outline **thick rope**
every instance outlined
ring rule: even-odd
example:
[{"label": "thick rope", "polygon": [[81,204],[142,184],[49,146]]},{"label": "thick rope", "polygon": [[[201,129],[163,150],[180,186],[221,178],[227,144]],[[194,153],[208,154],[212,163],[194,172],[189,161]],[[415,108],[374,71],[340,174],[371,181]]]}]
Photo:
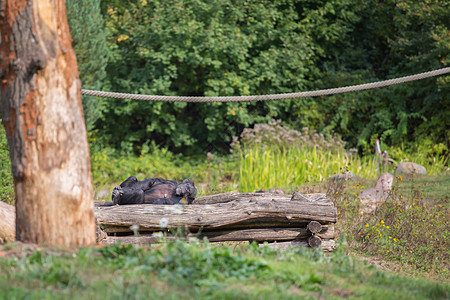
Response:
[{"label": "thick rope", "polygon": [[114,98],[153,101],[176,102],[231,102],[262,101],[286,99],[321,96],[328,95],[365,90],[393,85],[408,82],[414,81],[450,73],[450,67],[439,69],[414,75],[376,82],[330,89],[303,92],[265,95],[239,96],[226,96],[208,97],[186,96],[169,96],[147,95],[120,93],[89,90],[82,89],[81,93],[85,95]]}]

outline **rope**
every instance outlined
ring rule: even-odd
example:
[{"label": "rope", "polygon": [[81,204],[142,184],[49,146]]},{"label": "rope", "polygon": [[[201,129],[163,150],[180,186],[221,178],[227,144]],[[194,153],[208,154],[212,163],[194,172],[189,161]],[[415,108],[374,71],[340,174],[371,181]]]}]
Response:
[{"label": "rope", "polygon": [[329,95],[371,89],[424,79],[445,74],[450,73],[450,67],[448,67],[427,72],[388,80],[376,82],[330,89],[303,92],[265,95],[239,96],[197,97],[199,96],[169,96],[147,95],[120,93],[89,90],[82,89],[81,93],[85,95],[100,97],[105,97],[123,99],[127,99],[151,101],[178,102],[231,102],[262,101],[310,97]]}]

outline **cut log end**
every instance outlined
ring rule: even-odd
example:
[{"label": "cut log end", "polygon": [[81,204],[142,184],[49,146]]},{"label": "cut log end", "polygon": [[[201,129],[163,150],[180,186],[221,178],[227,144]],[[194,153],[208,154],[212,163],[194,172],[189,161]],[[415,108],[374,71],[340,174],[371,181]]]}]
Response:
[{"label": "cut log end", "polygon": [[322,242],[322,241],[319,237],[315,236],[310,236],[312,237],[309,237],[307,241],[309,246],[312,248],[315,248],[320,246]]},{"label": "cut log end", "polygon": [[307,228],[310,232],[314,234],[314,233],[318,233],[321,232],[322,228],[322,226],[319,222],[315,221],[311,221],[307,226]]}]

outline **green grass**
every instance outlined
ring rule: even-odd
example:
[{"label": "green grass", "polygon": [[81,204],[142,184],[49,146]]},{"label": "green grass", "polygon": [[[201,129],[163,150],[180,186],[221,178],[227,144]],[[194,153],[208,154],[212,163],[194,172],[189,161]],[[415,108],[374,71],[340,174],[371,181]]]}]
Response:
[{"label": "green grass", "polygon": [[[377,178],[381,172],[394,172],[394,165],[382,166],[382,170],[377,168],[377,161],[372,157],[360,157],[356,155],[350,155],[342,150],[327,150],[315,147],[305,147],[299,148],[295,147],[283,148],[276,146],[266,146],[263,148],[258,146],[254,146],[243,150],[239,154],[239,175],[238,179],[239,191],[244,192],[252,192],[260,189],[283,188],[288,189],[294,186],[299,186],[311,183],[317,183],[322,181],[330,176],[346,171],[353,172],[357,176],[363,178]],[[432,159],[420,154],[412,154],[408,155],[406,152],[396,153],[399,162],[411,161],[424,165],[429,175],[441,174],[445,168],[448,158],[437,155]]]},{"label": "green grass", "polygon": [[97,249],[82,249],[77,252],[46,250],[35,251],[31,255],[5,258],[0,258],[0,299],[136,299],[153,298],[176,299],[312,299],[320,298],[329,299],[351,298],[356,299],[446,299],[449,295],[449,287],[448,283],[400,276],[389,272],[383,272],[347,256],[343,248],[328,256],[319,251],[308,249],[302,249],[280,252],[253,244],[245,247],[219,247],[206,243],[187,244],[176,240],[157,247],[137,249],[131,246],[114,245]]},{"label": "green grass", "polygon": [[93,181],[95,190],[107,189],[111,192],[114,187],[119,184],[131,175],[135,175],[141,180],[145,178],[158,177],[181,181],[186,178],[190,178],[196,183],[208,183],[208,188],[199,188],[199,196],[221,190],[230,184],[236,173],[237,165],[237,161],[233,160],[228,157],[184,157],[181,155],[176,155],[164,149],[156,149],[149,153],[145,152],[138,156],[130,155],[131,156],[120,155],[107,149],[99,151],[91,151],[91,160]]},{"label": "green grass", "polygon": [[376,210],[369,214],[361,214],[361,204],[358,196],[361,191],[370,186],[374,186],[374,182],[360,181],[349,182],[344,185],[335,185],[327,192],[333,199],[338,209],[338,228],[341,236],[346,236],[351,250],[357,253],[396,263],[412,274],[448,280],[449,276],[450,261],[449,240],[450,229],[449,215],[450,209],[449,194],[450,172],[435,176],[414,176],[410,177],[398,176],[395,182],[390,196],[385,202],[378,206]]},{"label": "green grass", "polygon": [[316,183],[322,181],[332,175],[334,175],[346,170],[353,172],[358,176],[368,178],[376,176],[377,171],[374,159],[363,159],[356,156],[350,156],[341,151],[337,152],[329,150],[323,150],[316,148],[293,148],[281,149],[273,147],[266,147],[264,150],[259,147],[253,147],[240,153],[240,163],[239,190],[242,192],[252,192],[260,189],[281,188],[286,188],[303,185],[309,183]]},{"label": "green grass", "polygon": [[[301,191],[305,193],[326,192],[335,202],[339,213],[337,229],[341,237],[346,237],[349,252],[362,256],[396,264],[402,270],[417,277],[428,277],[448,281],[450,269],[448,239],[450,225],[448,220],[450,187],[450,172],[444,171],[449,159],[438,154],[433,158],[428,157],[419,151],[415,154],[409,154],[401,150],[389,152],[396,161],[415,161],[425,165],[430,176],[399,177],[390,199],[369,216],[360,214],[361,206],[358,196],[363,189],[374,186],[379,173],[372,158],[361,158],[348,156],[339,151],[323,151],[316,148],[288,148],[283,151],[272,149],[268,146],[263,153],[259,147],[247,148],[246,152],[242,152],[225,157],[184,157],[159,149],[144,152],[139,156],[123,156],[107,149],[91,152],[93,179],[96,190],[105,189],[110,190],[130,175],[135,175],[139,178],[152,177],[162,177],[179,180],[190,178],[198,184],[199,196],[233,190],[243,192],[282,187],[285,192]],[[13,203],[14,194],[6,141],[0,138],[1,173],[0,180],[0,196],[2,201]],[[329,183],[322,179],[345,170],[353,171],[360,177],[355,181],[340,183]],[[255,281],[246,283],[246,289],[258,291],[267,289],[265,284],[259,285]],[[165,280],[156,282],[162,286],[168,286]],[[388,166],[385,171],[393,172],[393,166]],[[274,267],[279,263],[273,260],[270,267]],[[197,290],[189,292],[189,296],[196,295]],[[183,296],[185,291],[181,289],[180,292]],[[285,269],[290,267],[282,264]]]}]

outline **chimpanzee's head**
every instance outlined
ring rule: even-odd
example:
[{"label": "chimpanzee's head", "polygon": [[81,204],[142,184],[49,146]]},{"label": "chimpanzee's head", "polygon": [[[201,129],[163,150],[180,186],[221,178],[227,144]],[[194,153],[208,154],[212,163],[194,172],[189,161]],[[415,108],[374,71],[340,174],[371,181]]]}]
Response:
[{"label": "chimpanzee's head", "polygon": [[187,200],[189,205],[192,203],[196,196],[197,192],[195,185],[193,181],[189,179],[184,179],[183,182],[178,185],[176,189],[176,195],[181,196]]}]

